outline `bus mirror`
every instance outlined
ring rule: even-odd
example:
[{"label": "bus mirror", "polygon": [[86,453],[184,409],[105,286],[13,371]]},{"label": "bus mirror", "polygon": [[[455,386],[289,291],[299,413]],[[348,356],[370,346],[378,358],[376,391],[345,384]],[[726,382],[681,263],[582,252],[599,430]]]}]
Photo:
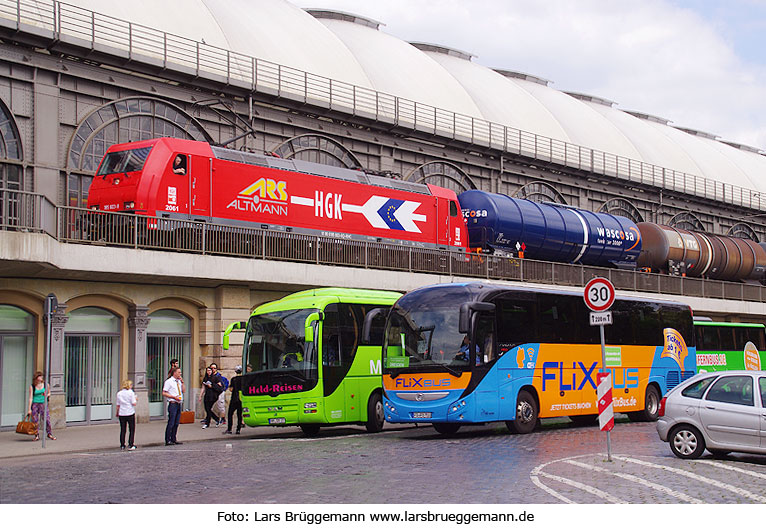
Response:
[{"label": "bus mirror", "polygon": [[304,329],[304,340],[307,344],[314,341],[314,330],[313,326],[312,326],[314,322],[324,320],[324,315],[322,311],[311,313],[306,319]]},{"label": "bus mirror", "polygon": [[459,334],[469,334],[471,331],[471,317],[474,312],[491,312],[495,310],[495,304],[486,302],[473,301],[464,303],[460,306],[459,313]]},{"label": "bus mirror", "polygon": [[247,321],[240,321],[238,322],[234,322],[229,325],[224,332],[223,337],[222,345],[224,350],[229,350],[229,336],[232,331],[236,329],[240,329],[244,330],[247,325]]},{"label": "bus mirror", "polygon": [[366,314],[363,324],[362,333],[362,340],[363,344],[369,345],[371,341],[371,329],[373,320],[385,312],[385,308],[375,308]]}]

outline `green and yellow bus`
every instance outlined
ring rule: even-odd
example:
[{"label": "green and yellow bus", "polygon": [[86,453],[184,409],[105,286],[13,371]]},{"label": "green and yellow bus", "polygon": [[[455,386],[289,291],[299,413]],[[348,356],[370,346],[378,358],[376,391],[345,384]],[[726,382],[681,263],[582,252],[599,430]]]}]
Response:
[{"label": "green and yellow bus", "polygon": [[764,324],[756,323],[715,322],[706,320],[695,319],[694,324],[697,348],[696,355],[698,372],[713,372],[727,370],[763,370],[760,353],[766,349],[766,328]]},{"label": "green and yellow bus", "polygon": [[[232,323],[224,334],[224,349],[228,348],[229,335],[233,329],[245,329],[243,356],[244,375],[241,396],[244,423],[249,426],[298,425],[307,436],[316,435],[322,426],[345,424],[363,424],[369,432],[379,432],[383,426],[381,353],[386,314],[401,294],[387,291],[336,288],[323,288],[299,292],[257,307],[247,322]],[[366,325],[368,342],[361,340]]]}]

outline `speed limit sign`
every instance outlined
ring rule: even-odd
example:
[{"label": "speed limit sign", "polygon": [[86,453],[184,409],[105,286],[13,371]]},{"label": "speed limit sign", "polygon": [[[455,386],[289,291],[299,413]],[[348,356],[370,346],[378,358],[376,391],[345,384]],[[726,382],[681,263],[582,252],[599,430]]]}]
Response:
[{"label": "speed limit sign", "polygon": [[586,284],[583,295],[586,306],[594,312],[603,312],[609,309],[612,305],[615,299],[615,289],[613,285],[608,279],[598,277],[592,279]]}]

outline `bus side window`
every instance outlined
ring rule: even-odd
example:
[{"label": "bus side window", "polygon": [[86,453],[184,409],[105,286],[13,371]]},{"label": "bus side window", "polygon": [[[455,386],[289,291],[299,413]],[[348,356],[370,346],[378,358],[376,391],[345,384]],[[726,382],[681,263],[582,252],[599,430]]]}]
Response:
[{"label": "bus side window", "polygon": [[475,337],[477,358],[475,364],[478,366],[490,363],[496,358],[497,349],[495,348],[494,315],[480,315],[477,321]]}]

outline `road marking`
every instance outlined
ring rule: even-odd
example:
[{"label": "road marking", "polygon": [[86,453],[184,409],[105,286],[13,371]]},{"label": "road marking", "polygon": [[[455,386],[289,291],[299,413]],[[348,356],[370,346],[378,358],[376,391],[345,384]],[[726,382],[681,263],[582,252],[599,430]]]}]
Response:
[{"label": "road marking", "polygon": [[673,490],[663,485],[651,482],[630,474],[618,472],[613,472],[605,468],[578,462],[571,460],[566,460],[565,462],[572,465],[605,474],[613,475],[622,479],[640,484],[644,486],[664,493],[689,503],[693,503],[697,504],[706,503],[701,500]]},{"label": "road marking", "polygon": [[562,495],[553,489],[544,485],[537,477],[539,475],[555,481],[557,481],[588,492],[598,497],[613,503],[628,503],[613,496],[608,493],[596,488],[559,476],[543,472],[542,468],[554,463],[568,460],[574,458],[580,458],[592,456],[594,454],[577,456],[558,459],[539,465],[530,472],[530,478],[533,483],[556,498],[571,504],[577,503]]},{"label": "road marking", "polygon": [[614,455],[612,457],[619,460],[648,467],[662,470],[673,473],[711,485],[734,493],[761,503],[766,503],[766,497],[760,496],[744,489],[690,472],[672,467],[657,464],[632,458]]},{"label": "road marking", "polygon": [[703,460],[698,461],[698,463],[702,463],[719,468],[738,472],[739,473],[752,476],[761,479],[766,479],[766,474],[756,472],[733,466],[711,461]]},{"label": "road marking", "polygon": [[583,490],[609,502],[623,504],[628,503],[618,498],[617,498],[606,492],[596,488],[564,477],[546,473],[539,470],[538,474],[549,479],[560,482],[573,487]]},{"label": "road marking", "polygon": [[529,477],[533,483],[546,492],[560,500],[566,503],[572,504],[576,503],[543,484],[536,475]]}]

